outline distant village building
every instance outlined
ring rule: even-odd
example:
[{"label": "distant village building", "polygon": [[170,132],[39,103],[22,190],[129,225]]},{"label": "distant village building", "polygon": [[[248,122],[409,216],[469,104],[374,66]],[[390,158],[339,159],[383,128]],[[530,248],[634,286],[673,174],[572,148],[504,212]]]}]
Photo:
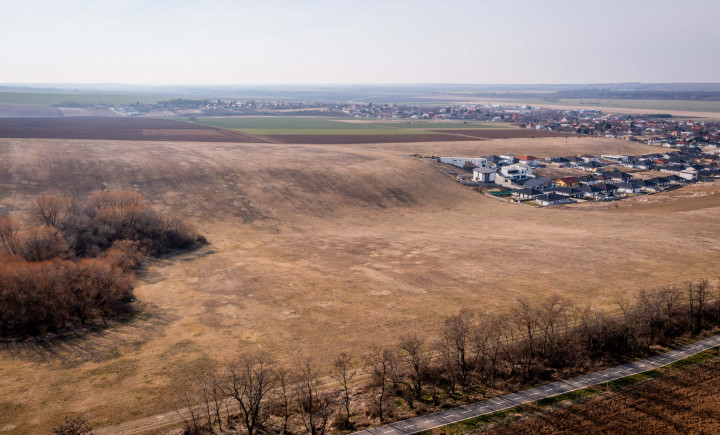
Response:
[{"label": "distant village building", "polygon": [[472,164],[479,167],[483,167],[487,166],[487,159],[482,157],[440,157],[439,162],[449,164],[462,168],[468,163]]},{"label": "distant village building", "polygon": [[484,183],[494,183],[496,178],[496,170],[484,167],[474,167],[473,170],[473,181]]},{"label": "distant village building", "polygon": [[529,178],[533,175],[532,169],[528,166],[519,164],[513,164],[501,167],[500,172],[503,177],[517,181],[521,180],[525,180]]},{"label": "distant village building", "polygon": [[516,159],[514,160],[521,164],[527,165],[533,167],[537,167],[538,165],[538,158],[534,156],[530,155],[517,155],[513,157]]},{"label": "distant village building", "polygon": [[556,194],[557,193],[548,193],[536,197],[535,200],[538,204],[545,206],[558,204],[569,203],[570,201],[569,197]]}]

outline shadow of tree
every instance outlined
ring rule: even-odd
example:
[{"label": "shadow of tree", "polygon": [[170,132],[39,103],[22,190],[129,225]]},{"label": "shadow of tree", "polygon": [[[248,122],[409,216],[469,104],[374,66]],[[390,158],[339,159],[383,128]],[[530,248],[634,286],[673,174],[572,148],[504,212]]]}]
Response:
[{"label": "shadow of tree", "polygon": [[24,361],[59,364],[63,368],[72,368],[87,362],[99,362],[119,357],[123,354],[140,348],[151,338],[162,334],[164,329],[180,316],[166,310],[161,310],[155,305],[137,302],[133,312],[124,319],[110,322],[106,325],[99,323],[78,330],[20,341],[0,343],[1,353]]}]

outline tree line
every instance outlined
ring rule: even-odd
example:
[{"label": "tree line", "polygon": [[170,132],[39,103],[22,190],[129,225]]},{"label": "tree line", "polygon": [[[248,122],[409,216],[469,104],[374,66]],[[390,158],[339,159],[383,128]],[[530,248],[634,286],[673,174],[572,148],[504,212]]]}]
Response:
[{"label": "tree line", "polygon": [[706,278],[677,285],[638,291],[631,297],[618,302],[613,312],[597,308],[577,306],[557,295],[538,302],[518,299],[507,312],[497,314],[466,309],[445,318],[442,327],[433,337],[411,334],[400,337],[395,344],[376,347],[363,356],[353,357],[344,353],[322,368],[313,358],[291,368],[277,363],[266,354],[244,356],[224,367],[206,369],[194,386],[185,389],[186,414],[182,414],[187,434],[218,433],[302,433],[319,434],[348,431],[471,401],[513,390],[536,383],[570,376],[651,354],[655,346],[671,346],[680,338],[720,326],[720,283],[714,287]]},{"label": "tree line", "polygon": [[145,255],[157,256],[203,244],[206,240],[192,228],[176,218],[163,216],[151,209],[141,194],[129,191],[103,192],[95,191],[84,201],[42,195],[35,199],[30,208],[30,227],[24,228],[17,219],[10,216],[0,217],[0,338],[33,336],[64,329],[99,319],[103,321],[128,312],[133,296],[134,270]]}]

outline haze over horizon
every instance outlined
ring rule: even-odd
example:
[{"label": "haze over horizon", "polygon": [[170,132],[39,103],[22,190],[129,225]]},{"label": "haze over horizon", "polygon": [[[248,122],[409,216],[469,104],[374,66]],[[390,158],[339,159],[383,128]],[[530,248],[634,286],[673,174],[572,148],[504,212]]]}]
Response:
[{"label": "haze over horizon", "polygon": [[708,0],[623,2],[616,0],[597,2],[560,0],[545,2],[519,0],[505,3],[452,0],[441,5],[425,0],[387,3],[374,0],[363,2],[312,0],[303,3],[281,0],[262,2],[215,0],[200,4],[186,0],[145,2],[134,0],[75,2],[67,0],[31,0],[23,2],[7,1],[0,22],[0,83],[112,83],[168,85],[265,85],[481,83],[492,84],[668,82],[717,82],[720,60],[715,54],[720,38],[720,3]]}]

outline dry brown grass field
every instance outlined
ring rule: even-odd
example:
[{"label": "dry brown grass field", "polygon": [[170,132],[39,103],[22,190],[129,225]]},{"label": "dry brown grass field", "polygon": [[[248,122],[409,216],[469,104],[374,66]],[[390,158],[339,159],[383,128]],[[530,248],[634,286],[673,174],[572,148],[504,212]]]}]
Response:
[{"label": "dry brown grass field", "polygon": [[579,304],[609,305],[633,290],[705,276],[718,276],[720,261],[720,196],[677,197],[669,201],[616,208],[585,207],[537,208],[504,203],[482,195],[451,180],[427,160],[410,157],[412,153],[470,155],[506,152],[538,155],[617,152],[640,153],[655,149],[609,138],[566,138],[504,139],[467,142],[342,145],[304,145],[30,139],[0,139],[0,213],[26,217],[29,201],[40,193],[82,197],[94,189],[137,189],[160,210],[172,212],[194,223],[211,244],[199,251],[151,263],[139,278],[136,290],[138,314],[128,321],[78,337],[3,345],[0,349],[0,430],[9,433],[43,433],[67,413],[85,415],[95,428],[174,409],[180,405],[183,388],[207,362],[221,363],[244,352],[263,350],[290,364],[307,356],[328,362],[343,350],[359,356],[375,343],[391,343],[410,329],[432,334],[447,316],[463,307],[492,311],[500,310],[519,297],[534,299],[558,292]]}]

